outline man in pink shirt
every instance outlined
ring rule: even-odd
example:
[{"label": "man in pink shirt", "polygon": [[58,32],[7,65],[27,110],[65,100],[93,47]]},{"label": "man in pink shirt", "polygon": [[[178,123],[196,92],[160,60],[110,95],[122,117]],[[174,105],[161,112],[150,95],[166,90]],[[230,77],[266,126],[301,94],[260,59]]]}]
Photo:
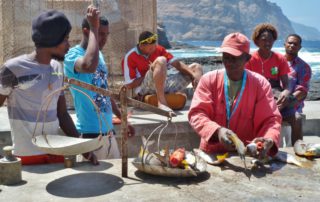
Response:
[{"label": "man in pink shirt", "polygon": [[234,133],[246,144],[250,142],[263,142],[264,147],[261,153],[263,155],[268,155],[272,156],[276,154],[278,150],[281,121],[281,116],[276,105],[269,82],[263,76],[245,69],[245,64],[250,58],[249,51],[250,47],[248,38],[240,33],[233,33],[226,36],[222,44],[221,48],[223,63],[226,69],[215,70],[206,74],[201,78],[197,88],[193,97],[188,117],[191,125],[201,138],[200,149],[208,153],[221,152],[234,150],[232,143],[230,139],[230,134]]}]

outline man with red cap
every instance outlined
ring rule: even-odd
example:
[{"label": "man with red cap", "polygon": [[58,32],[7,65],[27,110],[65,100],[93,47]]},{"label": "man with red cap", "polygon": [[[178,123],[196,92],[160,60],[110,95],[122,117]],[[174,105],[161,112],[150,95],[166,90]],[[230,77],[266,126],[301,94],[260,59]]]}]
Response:
[{"label": "man with red cap", "polygon": [[271,87],[269,83],[263,76],[245,69],[245,64],[250,58],[249,50],[250,46],[248,38],[240,33],[231,33],[224,38],[221,48],[223,63],[226,69],[221,69],[209,72],[202,77],[194,94],[188,116],[191,125],[201,138],[200,149],[207,153],[222,152],[234,150],[230,137],[233,132],[246,144],[249,142],[262,142],[264,146],[260,154],[274,156],[278,150],[281,121],[281,116],[274,100]]}]

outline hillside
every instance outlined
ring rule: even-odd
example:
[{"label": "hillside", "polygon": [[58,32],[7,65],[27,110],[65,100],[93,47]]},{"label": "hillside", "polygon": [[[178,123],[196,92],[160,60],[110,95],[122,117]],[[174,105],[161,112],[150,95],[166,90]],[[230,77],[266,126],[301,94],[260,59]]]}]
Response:
[{"label": "hillside", "polygon": [[182,0],[157,0],[158,21],[165,26],[169,40],[222,40],[224,36],[231,32],[239,31],[250,37],[254,28],[258,23],[265,22],[269,22],[276,26],[279,31],[280,38],[284,38],[287,34],[295,32],[288,18],[283,14],[281,8],[274,3],[271,3],[266,0]]},{"label": "hillside", "polygon": [[302,25],[304,24],[296,23],[291,21],[291,23],[293,27],[296,32],[297,33],[302,36],[303,40],[307,40],[311,41],[320,40],[320,33],[318,29],[308,26]]}]

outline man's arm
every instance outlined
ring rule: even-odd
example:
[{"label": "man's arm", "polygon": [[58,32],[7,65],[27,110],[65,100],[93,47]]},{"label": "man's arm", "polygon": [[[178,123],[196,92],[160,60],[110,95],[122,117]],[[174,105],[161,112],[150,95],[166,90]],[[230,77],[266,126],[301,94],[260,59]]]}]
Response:
[{"label": "man's arm", "polygon": [[298,101],[305,99],[308,93],[310,85],[310,81],[312,73],[310,66],[307,64],[305,64],[304,69],[304,71],[297,71],[297,85],[295,89],[292,90],[294,90],[293,95]]},{"label": "man's arm", "polygon": [[186,75],[190,76],[193,81],[194,77],[193,73],[189,67],[188,69],[188,66],[182,62],[177,60],[174,61],[170,64],[174,67],[180,72],[185,75]]},{"label": "man's arm", "polygon": [[256,138],[272,139],[273,143],[275,144],[271,147],[269,151],[269,155],[273,156],[277,153],[279,144],[282,117],[276,105],[272,91],[271,86],[267,80],[263,78],[260,82],[257,92],[257,96],[255,105],[255,109],[253,119],[254,131]]},{"label": "man's arm", "polygon": [[88,35],[88,44],[80,44],[83,46],[87,46],[86,48],[86,52],[84,56],[84,57],[78,59],[75,64],[75,69],[77,72],[84,73],[93,73],[95,72],[98,65],[99,59],[99,50],[98,37],[99,23],[100,23],[99,19],[99,15],[100,11],[96,8],[89,6],[87,12],[87,19],[89,23],[90,29],[91,30],[89,30],[85,28],[84,32],[89,32]]},{"label": "man's arm", "polygon": [[4,103],[7,98],[7,96],[3,95],[0,94],[0,107],[3,106]]},{"label": "man's arm", "polygon": [[[71,117],[67,111],[65,96],[61,94],[58,100],[57,113],[59,124],[60,127],[67,136],[74,137],[79,137],[79,134],[77,130]],[[92,153],[94,152],[88,152],[81,155],[90,161],[93,165],[98,165],[99,163],[96,156]]]},{"label": "man's arm", "polygon": [[194,88],[197,87],[198,84],[203,73],[201,69],[199,72],[196,68],[189,68],[187,65],[180,61],[176,60],[177,61],[174,61],[170,64],[173,66],[180,72],[190,77],[192,81],[192,84]]},{"label": "man's arm", "polygon": [[121,113],[116,103],[113,98],[110,98],[112,106],[112,110],[113,114],[115,114],[120,120],[121,118]]},{"label": "man's arm", "polygon": [[280,96],[277,101],[277,104],[280,110],[284,108],[288,103],[288,99],[290,94],[289,85],[288,86],[289,81],[288,76],[287,74],[280,76],[280,81],[281,79],[282,86],[284,90],[281,92]]},{"label": "man's arm", "polygon": [[77,130],[72,119],[67,110],[65,97],[64,95],[60,95],[59,100],[58,98],[57,114],[59,122],[59,125],[60,127],[67,136],[75,137],[79,137],[78,131]]},{"label": "man's arm", "polygon": [[216,116],[214,108],[216,100],[214,100],[214,92],[218,89],[216,84],[217,76],[212,73],[202,77],[194,93],[188,115],[188,119],[191,126],[201,138],[205,139],[207,142],[212,141],[218,141],[217,134],[218,136],[218,131],[221,127],[218,123],[214,121],[214,117]]},{"label": "man's arm", "polygon": [[126,86],[128,89],[132,89],[137,87],[140,86],[143,81],[144,77],[141,77],[134,80],[134,81],[128,84],[126,84]]}]

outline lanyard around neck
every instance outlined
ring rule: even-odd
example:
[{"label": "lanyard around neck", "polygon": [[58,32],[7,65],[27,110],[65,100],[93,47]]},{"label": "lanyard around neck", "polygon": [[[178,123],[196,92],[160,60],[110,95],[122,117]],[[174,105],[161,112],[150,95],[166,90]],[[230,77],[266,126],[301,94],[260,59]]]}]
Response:
[{"label": "lanyard around neck", "polygon": [[231,112],[230,106],[234,103],[230,103],[229,99],[227,98],[229,97],[228,82],[229,79],[225,70],[224,79],[224,91],[226,103],[227,121],[227,125],[229,129],[229,123],[232,115],[233,115],[237,108],[239,104],[242,97],[243,92],[246,84],[247,76],[246,71],[243,72],[243,78],[242,76],[243,81],[241,87],[240,93],[237,99],[236,98],[236,102],[235,106]]}]

